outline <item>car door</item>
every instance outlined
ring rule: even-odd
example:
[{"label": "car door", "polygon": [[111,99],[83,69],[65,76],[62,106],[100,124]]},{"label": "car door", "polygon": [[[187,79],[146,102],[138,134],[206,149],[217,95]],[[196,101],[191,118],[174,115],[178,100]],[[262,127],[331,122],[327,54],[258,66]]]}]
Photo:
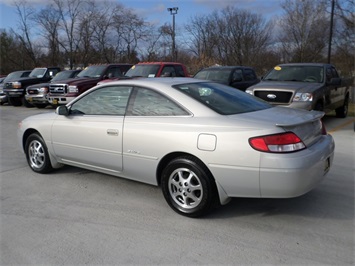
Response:
[{"label": "car door", "polygon": [[[156,184],[156,175],[157,165],[162,156],[166,155],[168,151],[171,151],[173,145],[172,140],[181,136],[181,126],[190,114],[174,101],[155,91],[147,88],[135,88],[130,101],[129,108],[125,118],[124,127],[123,156],[124,172],[129,178],[148,183]],[[188,138],[188,133],[185,137]]]},{"label": "car door", "polygon": [[92,91],[79,99],[70,106],[69,116],[59,116],[53,124],[52,129],[52,145],[56,155],[64,162],[76,166],[83,167],[95,170],[103,170],[107,172],[122,172],[122,149],[123,127],[124,117],[130,93],[132,88],[127,86],[106,86]]}]

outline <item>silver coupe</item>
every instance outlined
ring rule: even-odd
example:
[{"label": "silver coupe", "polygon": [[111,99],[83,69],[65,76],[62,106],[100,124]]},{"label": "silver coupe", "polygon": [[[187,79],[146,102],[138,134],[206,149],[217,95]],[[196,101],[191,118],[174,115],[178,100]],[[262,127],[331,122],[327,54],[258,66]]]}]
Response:
[{"label": "silver coupe", "polygon": [[282,107],[274,107],[255,97],[230,87],[221,84],[189,78],[157,78],[155,79],[132,79],[110,82],[95,87],[75,99],[65,106],[59,106],[55,112],[37,115],[25,119],[19,124],[18,137],[31,169],[38,173],[47,173],[64,165],[70,165],[160,186],[167,202],[173,210],[180,214],[191,217],[201,216],[220,204],[225,204],[233,197],[280,198],[297,197],[313,189],[324,177],[332,165],[334,153],[334,142],[332,136],[327,134],[321,119],[325,113],[314,111],[308,111]]}]

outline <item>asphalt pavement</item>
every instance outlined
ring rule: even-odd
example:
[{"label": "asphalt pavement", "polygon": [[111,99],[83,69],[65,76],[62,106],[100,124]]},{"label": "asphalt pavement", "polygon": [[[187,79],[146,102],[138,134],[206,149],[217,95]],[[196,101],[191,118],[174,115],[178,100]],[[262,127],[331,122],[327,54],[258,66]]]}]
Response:
[{"label": "asphalt pavement", "polygon": [[291,199],[259,199],[237,198],[205,217],[197,219],[188,218],[178,215],[170,209],[164,199],[160,188],[73,167],[66,167],[47,175],[37,174],[31,171],[17,143],[16,137],[17,123],[25,117],[37,113],[55,111],[49,108],[41,110],[35,108],[15,107],[5,105],[0,107],[1,126],[0,135],[0,210],[0,265],[205,265],[244,265],[249,264],[266,265],[354,265],[354,182],[355,148],[354,117],[339,119],[332,116],[325,116],[324,121],[329,133],[334,137],[336,145],[334,163],[332,168],[324,181],[315,189],[303,196]]}]

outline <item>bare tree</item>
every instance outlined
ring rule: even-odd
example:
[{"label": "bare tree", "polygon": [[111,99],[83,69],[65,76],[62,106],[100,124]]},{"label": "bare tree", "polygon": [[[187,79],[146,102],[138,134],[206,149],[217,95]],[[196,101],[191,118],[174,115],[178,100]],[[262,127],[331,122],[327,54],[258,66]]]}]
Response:
[{"label": "bare tree", "polygon": [[61,57],[59,47],[58,36],[60,20],[60,14],[57,9],[53,9],[49,4],[48,6],[40,10],[36,15],[34,19],[41,30],[41,34],[46,43],[48,44],[44,47],[48,49],[49,64],[54,66],[64,62],[61,62]]},{"label": "bare tree", "polygon": [[119,45],[121,51],[126,51],[127,61],[132,62],[137,61],[137,48],[139,43],[147,40],[148,32],[148,24],[130,9],[122,9],[120,13],[116,13],[114,20],[114,27],[118,38],[117,42],[121,45]]},{"label": "bare tree", "polygon": [[345,1],[336,1],[335,10],[336,17],[337,27],[335,27],[334,50],[335,50],[334,55],[332,58],[332,62],[336,64],[338,69],[342,71],[344,75],[355,76],[354,62],[355,60],[354,54],[355,48],[355,12],[354,14],[355,5],[353,0],[349,0]]},{"label": "bare tree", "polygon": [[40,54],[39,48],[34,45],[32,38],[31,30],[33,27],[33,22],[35,11],[35,9],[30,5],[28,1],[24,0],[19,0],[14,2],[14,5],[16,9],[17,15],[19,16],[19,20],[18,31],[13,31],[22,44],[24,54],[21,56],[27,56],[32,62],[33,66],[36,66],[38,63],[38,57]]},{"label": "bare tree", "polygon": [[282,46],[282,51],[285,56],[284,61],[304,62],[309,61],[311,62],[324,60],[324,54],[329,34],[329,17],[326,12],[327,6],[325,0],[285,0],[281,5],[285,13],[281,20],[280,25],[282,32],[280,39]]},{"label": "bare tree", "polygon": [[79,50],[80,36],[77,28],[79,21],[80,16],[84,9],[85,0],[52,0],[56,9],[57,9],[60,15],[61,21],[60,26],[63,33],[59,39],[59,43],[61,47],[65,53],[68,56],[69,66],[71,70],[76,62],[75,60],[76,54]]}]

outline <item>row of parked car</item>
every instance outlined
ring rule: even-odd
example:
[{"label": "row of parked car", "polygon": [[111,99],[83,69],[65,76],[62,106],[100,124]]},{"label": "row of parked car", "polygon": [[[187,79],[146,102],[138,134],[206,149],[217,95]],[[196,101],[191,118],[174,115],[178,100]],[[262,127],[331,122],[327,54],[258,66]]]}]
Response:
[{"label": "row of parked car", "polygon": [[[193,77],[198,79],[215,81],[241,90],[258,97],[274,105],[280,105],[302,109],[311,110],[330,111],[335,110],[338,117],[347,117],[350,94],[351,79],[340,79],[338,72],[332,64],[302,63],[296,64],[281,64],[274,67],[260,80],[257,76],[253,68],[242,66],[215,66],[203,69],[196,73]],[[129,64],[116,64],[94,65],[88,67],[83,70],[62,70],[57,67],[39,68],[23,71],[17,71],[9,74],[0,84],[0,103],[2,104],[8,101],[10,105],[43,108],[49,105],[56,106],[66,104],[85,91],[97,85],[116,80],[143,77],[153,78],[158,77],[190,77],[185,66],[179,63],[167,62],[143,62],[135,65]]]}]

